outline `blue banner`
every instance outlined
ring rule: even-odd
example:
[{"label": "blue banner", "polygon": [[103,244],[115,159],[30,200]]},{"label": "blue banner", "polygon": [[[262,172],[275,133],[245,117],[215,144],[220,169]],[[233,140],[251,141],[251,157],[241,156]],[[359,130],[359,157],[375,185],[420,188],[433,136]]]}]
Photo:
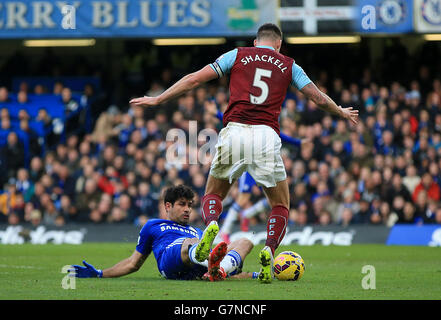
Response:
[{"label": "blue banner", "polygon": [[410,245],[433,246],[441,246],[441,225],[424,225],[420,226],[414,225],[394,225],[389,235],[386,245]]},{"label": "blue banner", "polygon": [[96,1],[88,0],[62,1],[22,0],[0,2],[0,38],[15,38],[26,39],[49,38],[72,38],[99,37],[103,38],[120,37],[205,37],[254,35],[261,24],[268,22],[277,23],[277,16],[278,0],[142,0],[138,1],[120,0],[110,0]]},{"label": "blue banner", "polygon": [[361,33],[408,33],[413,31],[413,0],[356,0],[357,14],[355,30]]}]

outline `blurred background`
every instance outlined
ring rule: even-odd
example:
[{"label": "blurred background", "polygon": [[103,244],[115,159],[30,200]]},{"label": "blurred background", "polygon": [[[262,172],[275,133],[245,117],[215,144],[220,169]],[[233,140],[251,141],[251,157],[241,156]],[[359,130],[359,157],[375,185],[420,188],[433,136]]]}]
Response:
[{"label": "blurred background", "polygon": [[[174,127],[189,132],[189,121],[196,119],[199,131],[208,128],[219,131],[223,124],[208,112],[214,108],[224,111],[228,105],[228,76],[211,82],[163,106],[146,109],[130,106],[128,102],[133,97],[159,94],[185,74],[198,70],[232,48],[252,45],[258,27],[265,22],[274,22],[282,28],[284,41],[281,52],[294,58],[316,84],[340,105],[360,109],[360,123],[355,127],[323,112],[293,88],[286,95],[280,119],[281,130],[291,137],[313,139],[314,145],[301,148],[284,144],[282,152],[289,180],[291,199],[289,229],[298,231],[290,240],[303,241],[301,235],[327,229],[332,235],[348,231],[353,242],[375,242],[402,244],[441,245],[440,227],[441,221],[441,0],[242,0],[96,1],[82,0],[68,2],[23,0],[0,3],[0,233],[1,243],[21,243],[35,236],[23,232],[43,226],[47,230],[85,230],[99,225],[111,229],[117,225],[132,234],[150,219],[164,216],[161,200],[161,190],[170,185],[184,183],[195,189],[197,197],[191,220],[194,225],[201,225],[199,201],[204,191],[209,165],[168,163],[166,133]],[[234,233],[265,230],[267,211],[249,219],[236,222]],[[224,202],[224,216],[239,194],[236,184]],[[259,201],[263,195],[259,187],[253,187],[246,209]],[[410,241],[408,231],[416,235]]]}]

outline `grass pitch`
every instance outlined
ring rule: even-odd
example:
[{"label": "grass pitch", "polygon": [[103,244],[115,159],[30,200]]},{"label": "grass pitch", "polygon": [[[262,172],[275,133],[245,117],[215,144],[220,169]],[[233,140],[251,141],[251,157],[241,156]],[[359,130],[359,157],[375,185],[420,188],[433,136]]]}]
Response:
[{"label": "grass pitch", "polygon": [[[109,279],[75,279],[75,290],[62,289],[62,281],[66,274],[61,273],[63,266],[71,264],[82,264],[83,259],[99,268],[107,268],[132,254],[136,244],[120,243],[90,243],[81,245],[0,245],[0,299],[43,299],[96,300],[107,299],[188,300],[216,300],[220,299],[245,300],[289,300],[300,299],[304,300],[319,299],[347,300],[370,299],[441,299],[441,248],[400,246],[370,245],[353,245],[349,247],[331,246],[303,246],[280,247],[277,252],[284,250],[292,250],[298,252],[305,260],[306,271],[302,279],[296,282],[284,282],[275,280],[270,284],[263,284],[251,279],[237,279],[213,283],[201,281],[184,281],[166,280],[160,277],[153,254],[148,259],[139,271],[125,277]],[[365,290],[362,286],[362,280],[367,274],[361,273],[364,265],[371,265],[375,267],[375,289]],[[258,254],[262,246],[256,246],[245,261],[244,271],[258,271]]]}]

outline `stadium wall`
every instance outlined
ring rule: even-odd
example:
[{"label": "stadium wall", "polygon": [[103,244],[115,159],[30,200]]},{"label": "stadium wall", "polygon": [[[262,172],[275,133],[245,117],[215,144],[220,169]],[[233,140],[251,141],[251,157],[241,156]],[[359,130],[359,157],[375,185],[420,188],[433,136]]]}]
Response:
[{"label": "stadium wall", "polygon": [[[398,245],[441,246],[441,225],[409,225],[397,224],[390,228],[385,226],[320,226],[288,227],[284,240],[281,245],[325,245],[349,246],[353,244],[375,244]],[[50,227],[41,225],[37,227],[0,225],[0,245],[32,243],[30,244],[72,244],[77,245],[89,242],[121,242],[136,243],[140,228],[132,225],[107,225],[73,224],[68,226],[58,227]],[[257,225],[247,232],[240,231],[239,227],[233,228],[230,238],[231,241],[244,237],[250,239],[255,245],[265,243],[266,235],[265,225]]]},{"label": "stadium wall", "polygon": [[[128,225],[74,225],[55,227],[39,226],[35,228],[31,228],[26,226],[16,226],[0,225],[0,244],[22,244],[26,243],[39,244],[53,243],[54,244],[81,244],[87,242],[131,242],[136,243],[140,229],[139,227]],[[368,243],[385,244],[390,233],[391,229],[387,227],[375,226],[352,226],[348,227],[334,226],[307,226],[288,228],[286,235],[281,245],[289,245],[293,244],[304,245],[315,245],[313,244],[347,246],[359,243]],[[230,237],[231,241],[243,237],[247,237],[255,244],[261,244],[265,242],[266,236],[266,230],[264,225],[259,225],[247,232],[241,232],[238,228],[234,229]],[[436,229],[441,230],[441,226]]]}]

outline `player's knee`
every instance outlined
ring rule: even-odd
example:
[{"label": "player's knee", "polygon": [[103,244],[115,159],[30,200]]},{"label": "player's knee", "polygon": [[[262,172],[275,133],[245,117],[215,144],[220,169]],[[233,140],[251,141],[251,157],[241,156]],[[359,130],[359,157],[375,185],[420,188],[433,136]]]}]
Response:
[{"label": "player's knee", "polygon": [[189,248],[189,247],[199,242],[198,238],[185,238],[182,244],[183,251],[184,249],[187,253]]},{"label": "player's knee", "polygon": [[248,253],[253,249],[254,245],[249,239],[245,238],[241,238],[239,241],[239,245]]},{"label": "player's knee", "polygon": [[240,207],[244,207],[248,202],[249,201],[249,197],[239,196],[239,197],[236,202],[237,202],[237,203]]}]

